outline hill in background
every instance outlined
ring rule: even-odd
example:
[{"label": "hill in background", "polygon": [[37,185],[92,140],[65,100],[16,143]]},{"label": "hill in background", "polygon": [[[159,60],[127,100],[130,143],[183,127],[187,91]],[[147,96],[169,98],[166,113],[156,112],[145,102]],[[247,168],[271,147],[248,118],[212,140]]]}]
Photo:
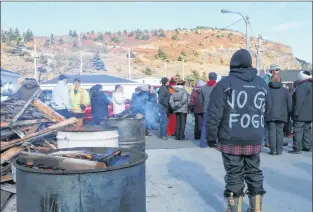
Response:
[{"label": "hill in background", "polygon": [[[114,33],[109,32],[99,33],[92,31],[77,35],[76,30],[70,31],[68,35],[33,36],[30,30],[21,35],[15,31],[2,32],[1,39],[1,67],[8,70],[15,71],[29,77],[34,77],[33,48],[36,43],[37,58],[37,66],[42,66],[47,71],[40,77],[44,80],[51,79],[62,73],[71,74],[78,74],[80,70],[80,52],[82,56],[84,74],[99,74],[104,73],[112,75],[126,77],[128,73],[128,49],[131,49],[131,63],[132,77],[136,77],[148,75],[157,76],[165,76],[164,67],[166,62],[167,77],[178,74],[187,76],[195,72],[204,75],[213,70],[221,75],[227,75],[229,71],[229,64],[232,54],[237,50],[245,47],[245,34],[224,29],[204,27],[198,27],[193,29],[177,29],[172,31],[156,30],[138,30],[127,32],[126,30]],[[284,44],[263,40],[262,45],[262,68],[267,68],[272,63],[279,63],[283,69],[300,69],[301,65],[310,68],[311,64],[294,57],[291,47]],[[257,38],[250,36],[250,43],[254,67],[256,60]]]}]

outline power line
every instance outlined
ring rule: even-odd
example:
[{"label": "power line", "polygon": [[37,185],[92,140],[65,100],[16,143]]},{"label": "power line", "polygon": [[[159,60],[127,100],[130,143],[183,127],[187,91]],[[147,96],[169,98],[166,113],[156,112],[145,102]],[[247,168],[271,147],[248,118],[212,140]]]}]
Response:
[{"label": "power line", "polygon": [[242,20],[244,19],[242,17],[241,19],[237,21],[226,27],[226,29],[235,24],[241,21]]}]

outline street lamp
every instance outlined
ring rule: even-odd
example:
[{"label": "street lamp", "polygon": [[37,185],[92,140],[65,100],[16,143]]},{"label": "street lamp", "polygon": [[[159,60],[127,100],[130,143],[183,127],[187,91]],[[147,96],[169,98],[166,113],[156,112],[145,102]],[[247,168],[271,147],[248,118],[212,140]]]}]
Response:
[{"label": "street lamp", "polygon": [[240,13],[239,12],[235,12],[223,9],[222,8],[221,13],[225,14],[228,13],[233,13],[237,14],[241,16],[245,22],[246,26],[246,48],[250,53],[249,41],[248,30],[249,18],[246,14],[246,17]]}]

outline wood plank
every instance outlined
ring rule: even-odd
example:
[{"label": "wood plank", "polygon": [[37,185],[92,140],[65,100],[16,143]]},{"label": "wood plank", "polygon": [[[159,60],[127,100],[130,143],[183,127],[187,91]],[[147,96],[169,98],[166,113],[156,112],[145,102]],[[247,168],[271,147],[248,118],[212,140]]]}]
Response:
[{"label": "wood plank", "polygon": [[26,164],[43,165],[50,167],[61,169],[70,170],[85,170],[106,168],[106,164],[101,162],[73,158],[69,158],[58,156],[53,156],[45,154],[40,153],[28,152],[24,152],[23,150],[19,156],[19,161]]},{"label": "wood plank", "polygon": [[7,162],[8,163],[5,163],[0,166],[1,168],[0,167],[0,172],[1,176],[5,175],[11,171],[11,163]]},{"label": "wood plank", "polygon": [[[32,120],[26,120],[14,122],[11,127],[20,127],[30,125],[46,122],[48,121],[45,119],[34,119]],[[0,122],[0,126],[1,128],[5,128],[10,127],[10,122]]]},{"label": "wood plank", "polygon": [[47,105],[42,102],[38,99],[34,99],[32,103],[33,106],[35,107],[50,118],[51,119],[56,121],[57,122],[61,122],[67,119],[55,111]]},{"label": "wood plank", "polygon": [[11,173],[0,177],[0,183],[8,182],[13,180],[13,177]]},{"label": "wood plank", "polygon": [[24,150],[24,147],[13,147],[9,149],[0,155],[1,161],[1,165],[6,162],[9,161],[22,151]]},{"label": "wood plank", "polygon": [[[27,142],[33,141],[38,138],[48,135],[59,129],[63,128],[69,125],[74,124],[78,121],[75,117],[71,117],[70,119],[67,119],[61,122],[50,126],[38,132],[25,136],[23,137],[25,138],[16,139],[9,142],[5,142],[8,143],[8,144],[4,146],[1,146],[2,150],[5,150],[14,146],[17,146]],[[2,143],[0,144],[2,145]]]},{"label": "wood plank", "polygon": [[15,194],[16,192],[16,184],[3,183],[5,184],[1,184],[0,187],[1,190],[9,192]]},{"label": "wood plank", "polygon": [[0,210],[2,210],[4,206],[10,197],[12,193],[10,192],[1,190],[0,192],[1,194],[1,201],[0,205],[1,203],[0,207]]},{"label": "wood plank", "polygon": [[58,149],[52,144],[46,140],[44,140],[44,145],[45,145],[51,149],[54,150]]},{"label": "wood plank", "polygon": [[25,132],[25,136],[32,134],[36,132],[40,126],[40,124],[36,124],[32,126],[27,132],[26,134]]},{"label": "wood plank", "polygon": [[42,92],[40,88],[38,88],[34,93],[30,99],[28,99],[28,101],[24,104],[22,108],[15,116],[11,121],[10,124],[11,125],[18,120],[18,119],[25,111],[35,98],[37,98],[41,93]]},{"label": "wood plank", "polygon": [[16,194],[13,194],[6,203],[3,208],[4,209],[0,211],[3,212],[15,212],[17,211],[16,206],[17,201],[16,200]]}]

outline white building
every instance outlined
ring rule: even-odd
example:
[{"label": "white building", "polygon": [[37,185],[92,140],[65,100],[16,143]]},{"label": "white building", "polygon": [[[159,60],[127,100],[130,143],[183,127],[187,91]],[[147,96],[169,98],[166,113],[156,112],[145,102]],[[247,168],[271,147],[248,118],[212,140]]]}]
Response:
[{"label": "white building", "polygon": [[142,77],[144,78],[140,78],[132,79],[135,81],[141,84],[148,84],[152,86],[160,86],[161,84],[161,78],[155,77]]},{"label": "white building", "polygon": [[[115,87],[115,85],[119,84],[120,85],[124,88],[124,94],[126,98],[131,99],[132,95],[135,91],[135,88],[141,85],[140,83],[126,79],[112,76],[104,74],[100,75],[65,75],[69,78],[68,81],[68,85],[72,84],[75,78],[79,78],[81,82],[81,86],[86,89],[90,89],[93,86],[97,84],[101,84],[103,86],[103,90],[108,91],[114,91]],[[54,78],[54,79],[44,82],[40,84],[40,88],[44,91],[43,92],[49,95],[51,94],[53,88],[54,88],[58,81],[58,77]]]},{"label": "white building", "polygon": [[18,82],[18,78],[22,77],[21,76],[20,74],[10,71],[6,70],[1,68],[1,84],[2,86],[7,83],[11,83],[14,88],[17,89],[19,87]]}]

